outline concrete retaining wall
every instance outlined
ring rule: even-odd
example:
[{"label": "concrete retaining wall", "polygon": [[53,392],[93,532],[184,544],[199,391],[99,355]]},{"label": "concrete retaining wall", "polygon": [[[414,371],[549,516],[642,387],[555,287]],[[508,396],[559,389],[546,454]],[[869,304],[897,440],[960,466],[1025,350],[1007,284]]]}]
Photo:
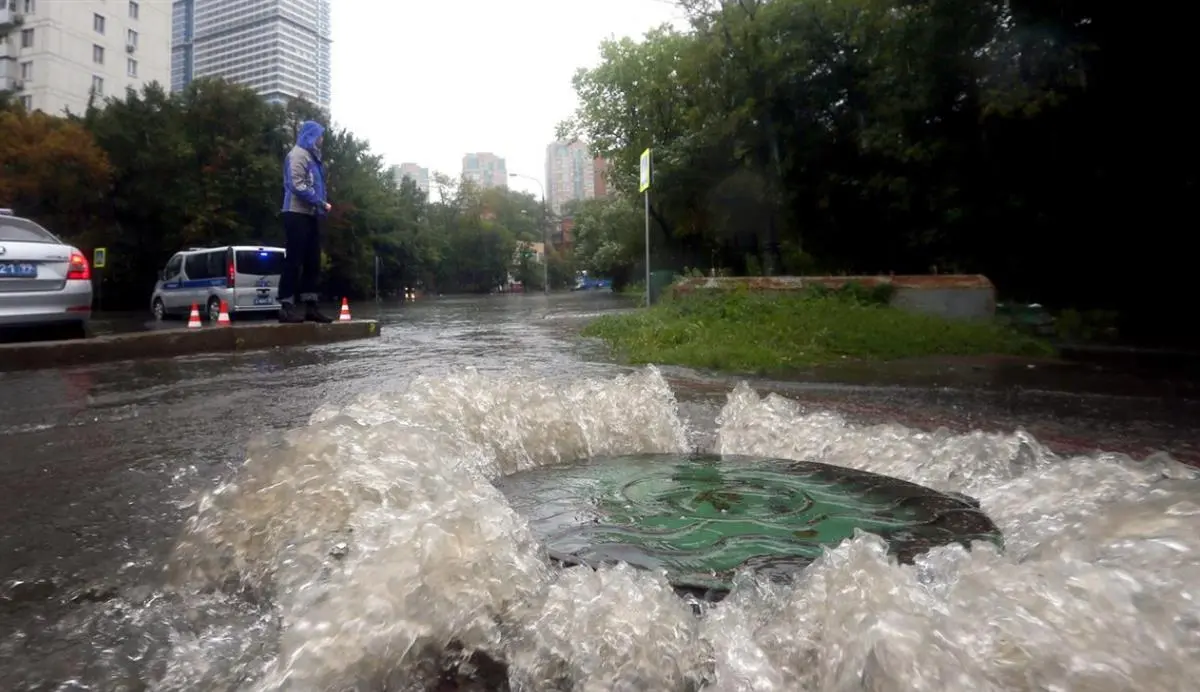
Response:
[{"label": "concrete retaining wall", "polygon": [[274,322],[226,327],[209,326],[199,329],[184,328],[114,335],[70,341],[0,344],[0,371],[64,367],[122,360],[175,357],[211,353],[246,351],[282,347],[316,345],[374,337],[380,334],[378,322],[371,320],[327,323],[281,324]]},{"label": "concrete retaining wall", "polygon": [[674,292],[683,294],[704,290],[798,291],[814,285],[835,289],[852,282],[869,288],[888,283],[895,288],[891,304],[898,308],[956,319],[992,319],[995,315],[995,289],[991,281],[981,275],[939,275],[913,276],[782,277],[702,277],[681,279],[671,287]]}]

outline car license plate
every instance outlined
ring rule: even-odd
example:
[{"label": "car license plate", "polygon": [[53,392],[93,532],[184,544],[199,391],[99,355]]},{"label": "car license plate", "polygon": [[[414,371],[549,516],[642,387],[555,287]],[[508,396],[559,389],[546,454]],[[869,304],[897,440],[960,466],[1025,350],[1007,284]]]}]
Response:
[{"label": "car license plate", "polygon": [[32,263],[8,262],[0,262],[0,279],[7,278],[37,278],[37,265]]},{"label": "car license plate", "polygon": [[254,305],[259,306],[272,305],[275,301],[269,296],[254,297]]}]

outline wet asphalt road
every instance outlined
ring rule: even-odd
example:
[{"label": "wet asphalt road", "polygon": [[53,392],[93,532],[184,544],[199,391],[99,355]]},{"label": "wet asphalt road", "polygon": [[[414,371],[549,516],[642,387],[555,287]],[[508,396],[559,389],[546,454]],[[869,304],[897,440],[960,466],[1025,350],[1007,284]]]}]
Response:
[{"label": "wet asphalt road", "polygon": [[[232,474],[252,438],[304,424],[318,405],[345,402],[366,391],[404,387],[414,376],[470,367],[494,372],[518,367],[549,378],[607,377],[628,369],[605,362],[602,348],[574,337],[582,322],[595,315],[629,308],[631,303],[609,293],[436,299],[382,307],[357,305],[356,318],[378,317],[385,325],[380,338],[315,348],[0,374],[0,632],[1,640],[13,626],[28,626],[31,620],[51,621],[74,601],[99,599],[133,584],[156,584],[163,558],[188,511],[180,507],[195,493]],[[1171,384],[1100,373],[1093,369],[1006,363],[958,362],[878,370],[835,369],[813,374],[807,382],[753,382],[759,390],[778,392],[868,423],[893,421],[924,428],[1012,430],[1021,426],[1062,452],[1084,452],[1098,448],[1139,454],[1167,448],[1184,461],[1200,461],[1200,404],[1157,394],[1175,392]],[[714,419],[736,379],[666,368],[700,447],[711,439]],[[100,333],[147,327],[140,318],[115,318],[97,325]]]}]

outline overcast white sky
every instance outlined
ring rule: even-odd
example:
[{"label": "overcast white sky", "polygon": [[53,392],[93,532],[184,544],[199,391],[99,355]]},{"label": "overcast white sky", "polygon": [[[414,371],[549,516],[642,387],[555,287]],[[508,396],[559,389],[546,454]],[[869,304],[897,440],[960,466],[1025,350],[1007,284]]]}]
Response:
[{"label": "overcast white sky", "polygon": [[[388,165],[409,161],[458,177],[464,153],[486,150],[506,158],[509,172],[532,176],[544,183],[545,146],[553,140],[556,123],[572,114],[577,103],[570,82],[577,68],[597,64],[599,42],[611,36],[639,36],[657,24],[680,19],[680,12],[668,1],[654,0],[332,0],[332,109],[334,122],[369,140],[374,152],[382,155]],[[537,184],[511,178],[511,187],[539,195]]]}]

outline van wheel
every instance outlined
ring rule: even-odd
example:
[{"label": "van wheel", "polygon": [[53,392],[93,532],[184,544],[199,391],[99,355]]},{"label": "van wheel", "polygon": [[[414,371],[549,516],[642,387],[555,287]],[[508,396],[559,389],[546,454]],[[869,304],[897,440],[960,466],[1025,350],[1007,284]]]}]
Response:
[{"label": "van wheel", "polygon": [[154,316],[157,321],[163,321],[166,315],[165,306],[161,299],[156,298],[152,304],[152,311]]},{"label": "van wheel", "polygon": [[221,303],[220,299],[214,296],[207,302],[207,317],[209,322],[215,324],[219,319]]}]

